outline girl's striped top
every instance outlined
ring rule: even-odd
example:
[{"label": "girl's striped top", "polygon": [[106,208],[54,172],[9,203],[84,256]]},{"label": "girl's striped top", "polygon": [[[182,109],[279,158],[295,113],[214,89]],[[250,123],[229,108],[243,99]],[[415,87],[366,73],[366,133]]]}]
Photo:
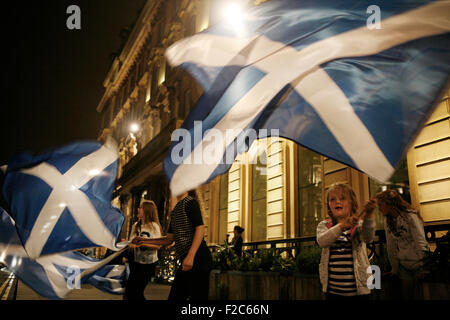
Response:
[{"label": "girl's striped top", "polygon": [[352,243],[350,237],[350,230],[344,231],[330,248],[330,255],[328,269],[328,293],[344,296],[353,296],[357,295],[357,291],[354,270],[352,250]]}]

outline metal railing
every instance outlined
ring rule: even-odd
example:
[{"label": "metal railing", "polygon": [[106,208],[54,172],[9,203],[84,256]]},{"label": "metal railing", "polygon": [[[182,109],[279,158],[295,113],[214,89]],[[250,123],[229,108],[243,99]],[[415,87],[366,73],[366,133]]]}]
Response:
[{"label": "metal railing", "polygon": [[[262,249],[268,249],[273,250],[276,255],[287,252],[289,257],[295,257],[304,245],[308,243],[313,246],[316,242],[316,236],[307,236],[305,237],[300,237],[284,239],[272,240],[249,242],[243,243],[243,252],[249,252],[256,253]],[[212,252],[213,253],[217,252],[223,246],[217,245],[210,245],[209,247]]]}]

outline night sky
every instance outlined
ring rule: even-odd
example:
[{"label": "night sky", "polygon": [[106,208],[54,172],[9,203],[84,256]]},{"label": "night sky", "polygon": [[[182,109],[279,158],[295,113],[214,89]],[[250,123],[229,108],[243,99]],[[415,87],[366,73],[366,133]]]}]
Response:
[{"label": "night sky", "polygon": [[[82,1],[50,0],[12,2],[2,12],[2,24],[3,56],[3,80],[6,97],[3,101],[1,116],[1,132],[0,165],[6,164],[11,155],[18,152],[27,152],[38,154],[71,142],[82,140],[96,140],[100,129],[100,118],[96,108],[104,92],[103,82],[109,70],[112,60],[111,55],[119,50],[121,44],[120,31],[134,23],[145,0],[86,0]],[[69,30],[66,26],[66,22],[70,15],[65,12],[70,5],[78,5],[81,10],[81,30]]]}]

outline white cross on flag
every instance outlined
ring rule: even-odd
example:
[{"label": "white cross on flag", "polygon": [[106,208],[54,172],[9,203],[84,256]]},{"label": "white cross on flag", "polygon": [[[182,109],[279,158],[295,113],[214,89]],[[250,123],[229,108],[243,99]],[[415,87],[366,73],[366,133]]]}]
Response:
[{"label": "white cross on flag", "polygon": [[[171,66],[184,68],[198,80],[204,89],[203,95],[178,131],[187,133],[172,136],[174,142],[164,163],[164,169],[173,195],[179,195],[200,185],[227,171],[238,152],[246,152],[255,138],[254,132],[266,132],[257,138],[264,138],[274,131],[280,136],[296,142],[314,151],[359,170],[380,181],[388,180],[435,105],[448,80],[450,65],[450,1],[417,0],[376,1],[372,0],[272,0],[246,9],[200,33],[177,42],[167,49],[166,56]],[[380,8],[380,28],[368,28],[368,7]],[[247,140],[247,145],[242,149],[238,142]],[[197,135],[196,122],[203,124]]]},{"label": "white cross on flag", "polygon": [[120,210],[111,204],[111,199],[117,172],[117,148],[112,142],[102,145],[97,142],[82,142],[72,144],[40,156],[32,156],[28,154],[21,154],[12,158],[9,162],[7,167],[3,167],[4,175],[2,187],[3,194],[7,202],[19,236],[29,257],[33,259],[45,255],[71,251],[82,248],[97,247],[106,247],[116,251],[120,249],[116,243],[124,221],[124,217]]}]

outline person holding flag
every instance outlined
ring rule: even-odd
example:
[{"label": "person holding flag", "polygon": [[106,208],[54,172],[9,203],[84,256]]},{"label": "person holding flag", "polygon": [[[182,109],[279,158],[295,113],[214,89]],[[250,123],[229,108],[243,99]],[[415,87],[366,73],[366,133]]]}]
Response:
[{"label": "person holding flag", "polygon": [[168,246],[174,244],[177,258],[182,263],[177,271],[171,289],[168,299],[177,301],[182,300],[208,300],[210,270],[212,269],[212,256],[204,240],[205,228],[202,217],[200,207],[197,200],[195,191],[190,191],[171,199],[171,208],[172,206],[170,227],[166,237],[158,239],[136,239],[132,241],[138,244],[145,243],[149,245],[161,245]]},{"label": "person holding flag", "polygon": [[144,291],[152,276],[154,276],[158,260],[157,251],[160,247],[159,245],[145,244],[146,243],[137,244],[133,243],[133,239],[141,239],[160,238],[162,235],[162,228],[159,221],[157,206],[152,200],[143,200],[138,210],[138,221],[132,226],[131,235],[132,242],[128,245],[133,250],[134,256],[130,264],[130,275],[125,292],[126,299],[131,300],[145,300]]}]

